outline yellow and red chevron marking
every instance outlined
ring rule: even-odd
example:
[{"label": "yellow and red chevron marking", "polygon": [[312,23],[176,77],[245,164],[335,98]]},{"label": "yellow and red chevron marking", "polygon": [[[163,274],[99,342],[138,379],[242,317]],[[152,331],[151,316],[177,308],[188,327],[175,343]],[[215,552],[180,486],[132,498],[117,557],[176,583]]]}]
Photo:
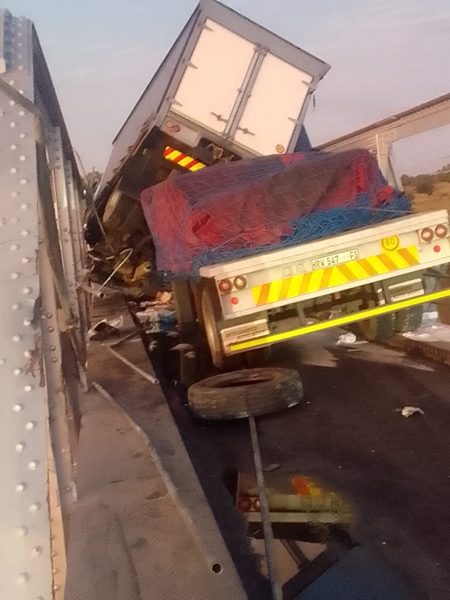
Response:
[{"label": "yellow and red chevron marking", "polygon": [[204,168],[207,165],[169,146],[167,146],[164,151],[163,157],[167,160],[173,162],[183,167],[188,170],[193,171],[197,171]]},{"label": "yellow and red chevron marking", "polygon": [[351,261],[331,267],[322,269],[261,285],[252,288],[253,297],[256,305],[261,306],[292,298],[306,294],[381,275],[419,264],[418,250],[416,246],[408,247],[358,260]]},{"label": "yellow and red chevron marking", "polygon": [[323,490],[315,484],[316,483],[308,478],[295,476],[291,478],[291,482],[294,489],[297,494],[301,496],[306,496],[319,497],[323,494]]}]

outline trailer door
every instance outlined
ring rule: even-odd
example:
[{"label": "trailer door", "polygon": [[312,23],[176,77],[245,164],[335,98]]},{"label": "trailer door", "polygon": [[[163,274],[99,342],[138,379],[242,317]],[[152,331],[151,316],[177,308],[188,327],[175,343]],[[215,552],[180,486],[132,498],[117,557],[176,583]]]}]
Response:
[{"label": "trailer door", "polygon": [[187,65],[170,110],[216,133],[223,133],[239,96],[239,92],[249,70],[255,53],[255,45],[247,40],[207,18],[207,20]]},{"label": "trailer door", "polygon": [[269,53],[263,60],[235,134],[235,142],[261,155],[268,155],[287,152],[290,144],[296,124],[309,93],[312,76],[290,64]]}]

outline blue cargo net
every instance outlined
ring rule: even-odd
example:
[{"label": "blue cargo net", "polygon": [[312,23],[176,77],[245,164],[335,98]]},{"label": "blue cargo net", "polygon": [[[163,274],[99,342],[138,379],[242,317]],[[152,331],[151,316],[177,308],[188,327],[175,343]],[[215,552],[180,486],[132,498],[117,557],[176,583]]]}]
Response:
[{"label": "blue cargo net", "polygon": [[230,261],[308,242],[406,215],[412,210],[409,199],[388,185],[382,175],[373,156],[367,150],[353,150],[335,154],[316,152],[266,157],[229,163],[178,176],[146,190],[141,194],[141,202],[155,245],[157,270],[196,277],[200,267]]}]

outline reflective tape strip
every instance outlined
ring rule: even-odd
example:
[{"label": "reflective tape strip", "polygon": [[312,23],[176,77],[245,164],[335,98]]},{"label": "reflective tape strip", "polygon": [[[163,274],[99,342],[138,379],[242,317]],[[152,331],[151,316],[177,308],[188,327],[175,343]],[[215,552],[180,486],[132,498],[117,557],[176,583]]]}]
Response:
[{"label": "reflective tape strip", "polygon": [[419,257],[416,245],[405,248],[386,253],[348,262],[330,267],[313,271],[302,275],[296,275],[290,278],[275,281],[251,288],[256,306],[261,306],[292,298],[317,291],[342,285],[349,283],[392,272],[419,264]]},{"label": "reflective tape strip", "polygon": [[443,298],[450,297],[450,288],[436,293],[425,295],[363,311],[335,319],[332,319],[311,325],[306,326],[286,332],[275,334],[244,342],[232,344],[229,349],[231,353],[236,352],[240,352],[254,348],[292,339],[306,334],[334,327],[346,325],[381,315],[398,311],[409,307],[436,301]]},{"label": "reflective tape strip", "polygon": [[194,172],[204,168],[207,165],[171,147],[167,146],[164,151],[163,155],[165,159],[169,161],[179,165],[186,169]]},{"label": "reflective tape strip", "polygon": [[322,495],[322,491],[312,480],[302,477],[295,476],[291,478],[291,482],[297,494],[301,496],[319,497]]}]

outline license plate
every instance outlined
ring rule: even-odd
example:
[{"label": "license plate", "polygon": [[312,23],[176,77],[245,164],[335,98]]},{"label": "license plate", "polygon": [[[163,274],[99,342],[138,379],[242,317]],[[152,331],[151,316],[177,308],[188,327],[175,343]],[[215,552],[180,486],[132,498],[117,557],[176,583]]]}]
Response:
[{"label": "license plate", "polygon": [[361,257],[358,249],[353,249],[348,251],[332,254],[319,258],[315,259],[311,261],[313,270],[316,270],[331,267],[347,262],[357,260]]},{"label": "license plate", "polygon": [[225,329],[220,332],[224,345],[226,346],[243,341],[245,341],[270,334],[267,321],[264,319]]}]

